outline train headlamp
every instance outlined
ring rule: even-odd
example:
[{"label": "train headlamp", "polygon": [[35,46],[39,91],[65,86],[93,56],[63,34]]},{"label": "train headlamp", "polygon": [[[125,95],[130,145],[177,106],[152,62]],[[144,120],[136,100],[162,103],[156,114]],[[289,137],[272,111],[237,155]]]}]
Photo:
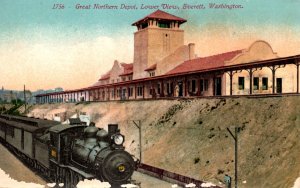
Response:
[{"label": "train headlamp", "polygon": [[113,140],[116,145],[122,145],[124,141],[124,136],[120,134],[116,134],[115,136],[114,134]]},{"label": "train headlamp", "polygon": [[126,169],[125,165],[122,164],[118,166],[118,171],[120,172],[124,172]]}]

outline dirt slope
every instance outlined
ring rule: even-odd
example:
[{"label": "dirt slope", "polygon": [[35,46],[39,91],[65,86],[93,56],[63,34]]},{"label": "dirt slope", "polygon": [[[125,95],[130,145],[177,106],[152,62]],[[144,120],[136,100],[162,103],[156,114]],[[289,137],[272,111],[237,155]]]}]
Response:
[{"label": "dirt slope", "polygon": [[52,118],[55,113],[64,113],[69,116],[77,112],[84,112],[90,115],[99,127],[105,126],[109,123],[120,123],[122,132],[126,135],[126,147],[138,157],[138,130],[133,124],[131,120],[142,120],[143,162],[175,172],[196,178],[217,183],[223,180],[226,173],[234,178],[234,141],[226,130],[227,126],[233,131],[236,125],[241,127],[239,134],[239,181],[240,187],[292,187],[294,182],[300,174],[300,97],[289,97],[254,99],[241,98],[237,99],[206,99],[184,100],[171,100],[123,102],[104,102],[85,104],[65,104],[37,105],[32,108],[29,115]]}]

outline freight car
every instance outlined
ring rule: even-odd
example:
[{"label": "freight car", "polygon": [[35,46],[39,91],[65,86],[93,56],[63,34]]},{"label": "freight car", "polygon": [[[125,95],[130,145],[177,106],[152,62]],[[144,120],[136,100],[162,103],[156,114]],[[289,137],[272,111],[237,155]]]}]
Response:
[{"label": "freight car", "polygon": [[129,153],[124,150],[123,144],[125,139],[118,128],[118,124],[112,124],[108,125],[108,131],[95,127],[93,123],[89,126],[83,125],[63,125],[58,122],[47,120],[17,116],[5,115],[0,115],[0,138],[3,143],[20,158],[25,162],[38,171],[49,180],[58,183],[64,183],[64,187],[69,188],[75,187],[80,180],[87,179],[98,179],[102,181],[107,181],[115,188],[124,183],[128,183],[132,175],[138,164]]}]

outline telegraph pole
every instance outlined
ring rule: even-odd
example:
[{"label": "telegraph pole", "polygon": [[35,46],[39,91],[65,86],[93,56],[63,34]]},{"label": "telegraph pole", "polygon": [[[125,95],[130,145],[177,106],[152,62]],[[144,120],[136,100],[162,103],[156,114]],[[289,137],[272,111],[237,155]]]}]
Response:
[{"label": "telegraph pole", "polygon": [[134,124],[139,130],[139,141],[140,149],[139,147],[140,154],[139,152],[140,158],[140,163],[142,160],[142,139],[141,124],[141,120],[132,120]]},{"label": "telegraph pole", "polygon": [[26,100],[26,96],[25,83],[24,85],[24,98],[25,108],[25,112],[24,110],[25,114],[27,109],[26,102],[27,104]]},{"label": "telegraph pole", "polygon": [[236,188],[239,186],[237,185],[238,181],[238,165],[237,167],[238,163],[238,131],[239,127],[235,127],[235,135],[233,135],[233,133],[229,130],[231,129],[227,128],[228,131],[234,140],[235,142],[235,188]]}]

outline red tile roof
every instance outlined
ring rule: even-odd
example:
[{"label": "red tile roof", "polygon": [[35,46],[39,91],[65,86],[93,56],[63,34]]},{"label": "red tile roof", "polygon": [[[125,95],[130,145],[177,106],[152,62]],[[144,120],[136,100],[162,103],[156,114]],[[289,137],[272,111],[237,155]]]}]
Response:
[{"label": "red tile roof", "polygon": [[242,50],[238,50],[230,52],[215,55],[211,56],[198,58],[191,60],[186,61],[176,67],[167,73],[165,74],[168,75],[180,73],[198,71],[203,70],[207,70],[220,67],[224,67],[225,65],[225,61],[228,61],[232,59],[239,54],[242,53]]},{"label": "red tile roof", "polygon": [[147,71],[155,70],[157,66],[157,64],[154,64],[152,65],[146,69],[144,70]]},{"label": "red tile roof", "polygon": [[129,64],[123,63],[121,63],[121,65],[124,69],[124,72],[118,76],[123,76],[133,74],[133,63]]},{"label": "red tile roof", "polygon": [[148,15],[142,19],[139,20],[132,24],[132,26],[134,26],[149,19],[167,20],[178,21],[179,23],[183,23],[187,21],[187,20],[184,19],[168,13],[160,10],[158,10]]},{"label": "red tile roof", "polygon": [[103,75],[102,75],[98,81],[103,80],[109,79],[110,77],[111,70],[109,71]]}]

